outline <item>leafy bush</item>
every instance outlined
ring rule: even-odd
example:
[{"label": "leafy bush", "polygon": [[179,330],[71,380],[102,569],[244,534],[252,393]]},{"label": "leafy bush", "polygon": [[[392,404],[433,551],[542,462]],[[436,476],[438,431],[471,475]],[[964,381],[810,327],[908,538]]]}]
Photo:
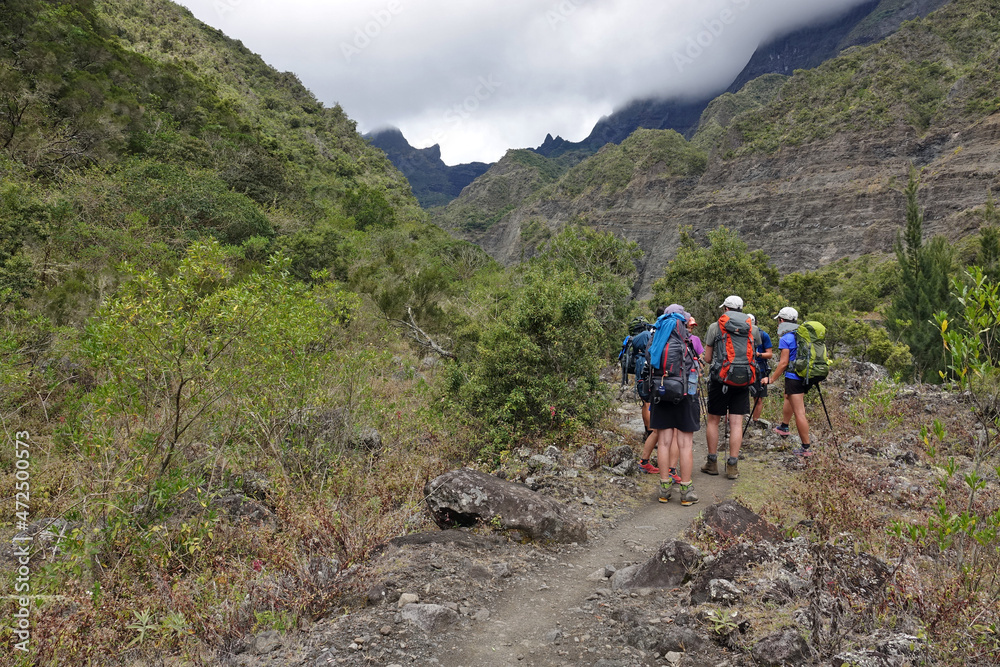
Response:
[{"label": "leafy bush", "polygon": [[679,303],[707,327],[707,323],[716,320],[720,314],[719,306],[728,295],[734,294],[744,298],[745,312],[756,314],[761,322],[787,304],[778,291],[778,272],[764,252],[759,250],[751,251],[735,230],[721,227],[708,233],[709,247],[699,246],[686,228],[681,231],[681,245],[674,259],[665,267],[663,276],[652,285],[654,306],[665,306],[671,303]]}]

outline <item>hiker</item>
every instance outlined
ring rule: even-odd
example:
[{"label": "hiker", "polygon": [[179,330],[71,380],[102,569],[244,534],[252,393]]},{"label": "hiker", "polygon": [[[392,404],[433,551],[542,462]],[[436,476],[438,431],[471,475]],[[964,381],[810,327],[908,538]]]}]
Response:
[{"label": "hiker", "polygon": [[[657,440],[655,432],[650,427],[650,406],[649,402],[644,400],[642,407],[642,416],[645,430],[643,440],[643,449],[639,461],[639,467],[648,474],[659,474],[659,468],[650,461],[651,454]],[[646,331],[647,338],[643,347],[643,353],[647,349],[652,336],[652,325]],[[656,309],[655,318],[657,319],[664,314],[665,308],[661,306]],[[636,373],[636,381],[638,384],[639,378],[639,373]]]},{"label": "hiker", "polygon": [[[697,362],[688,335],[686,325],[689,318],[680,305],[672,304],[657,321],[649,351],[654,378],[659,377],[662,385],[669,377],[680,396],[674,400],[653,398],[650,410],[650,426],[655,432],[660,475],[659,503],[670,501],[675,486],[679,487],[681,505],[688,506],[698,502],[693,485],[693,435],[700,427],[700,413],[697,395]],[[666,465],[672,460],[678,460],[678,474],[672,475]]]},{"label": "hiker", "polygon": [[[768,389],[762,380],[770,373],[770,360],[773,356],[772,342],[768,333],[762,329],[758,328],[762,343],[757,347],[756,356],[758,367],[757,379],[752,392],[754,396],[754,406],[751,416],[751,423],[761,427],[760,416],[763,410],[763,400],[768,394]],[[755,316],[750,313],[751,324],[757,325]]]},{"label": "hiker", "polygon": [[773,384],[777,378],[784,376],[784,399],[782,411],[782,423],[773,430],[784,438],[790,434],[789,424],[794,413],[801,446],[792,450],[794,454],[800,456],[811,456],[811,445],[808,420],[806,414],[804,396],[818,381],[807,382],[791,370],[796,359],[798,342],[796,334],[798,314],[797,310],[791,307],[783,307],[775,317],[778,322],[779,352],[780,357],[776,367],[768,377],[762,378],[765,385]]},{"label": "hiker", "polygon": [[744,305],[743,298],[730,294],[720,306],[724,311],[717,322],[711,324],[707,332],[704,359],[706,365],[710,368],[708,384],[706,435],[708,450],[707,463],[700,469],[705,474],[718,475],[718,454],[720,420],[728,414],[729,436],[729,451],[726,463],[726,477],[732,480],[738,479],[738,459],[742,441],[743,416],[750,412],[750,389],[756,374],[755,350],[762,344],[759,328],[751,324],[750,317],[741,311]]},{"label": "hiker", "polygon": [[[688,334],[690,343],[695,355],[695,360],[696,364],[692,372],[690,380],[694,389],[691,393],[699,400],[699,409],[701,397],[697,393],[699,385],[699,379],[701,371],[701,358],[704,353],[704,347],[700,338],[692,333],[693,327],[698,326],[695,318],[688,313],[684,313],[687,318]],[[676,448],[672,447],[670,451],[671,455],[670,459],[666,462],[668,466],[668,473],[678,482],[681,480],[677,473],[679,452]]]}]

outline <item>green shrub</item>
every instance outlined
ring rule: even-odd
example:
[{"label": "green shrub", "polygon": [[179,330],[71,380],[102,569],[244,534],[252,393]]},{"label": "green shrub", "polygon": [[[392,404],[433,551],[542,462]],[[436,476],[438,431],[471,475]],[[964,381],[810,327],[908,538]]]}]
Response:
[{"label": "green shrub", "polygon": [[734,294],[744,298],[745,312],[756,314],[761,324],[783,306],[788,305],[778,292],[778,273],[765,253],[759,250],[750,251],[746,243],[740,239],[737,231],[720,227],[708,234],[709,247],[699,246],[686,228],[681,231],[681,245],[674,259],[665,267],[663,276],[653,284],[653,305],[657,307],[675,303],[682,305],[707,327],[708,323],[717,319],[720,314],[719,306],[728,295]]}]

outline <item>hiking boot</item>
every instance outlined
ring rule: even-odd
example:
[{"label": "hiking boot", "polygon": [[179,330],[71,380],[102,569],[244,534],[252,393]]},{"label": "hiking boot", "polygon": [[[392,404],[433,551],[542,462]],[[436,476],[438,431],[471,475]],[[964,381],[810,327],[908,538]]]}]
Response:
[{"label": "hiking boot", "polygon": [[792,450],[792,454],[796,456],[803,457],[809,457],[813,454],[810,448],[797,447]]},{"label": "hiking boot", "polygon": [[689,506],[697,503],[699,499],[694,490],[693,483],[680,486],[680,502],[682,506]]},{"label": "hiking boot", "polygon": [[727,460],[726,467],[726,475],[727,479],[731,480],[735,480],[739,477],[738,464],[729,464]]},{"label": "hiking boot", "polygon": [[678,484],[681,482],[681,478],[677,472],[676,468],[669,468],[668,471],[669,476],[671,477],[674,483]]},{"label": "hiking boot", "polygon": [[718,464],[717,460],[708,460],[705,465],[701,468],[701,472],[710,475],[719,475]]},{"label": "hiking boot", "polygon": [[649,474],[659,474],[659,468],[651,463],[649,460],[644,463],[640,461],[639,466],[640,469]]},{"label": "hiking boot", "polygon": [[662,503],[666,503],[670,500],[675,483],[672,479],[666,481],[660,480],[660,490],[658,500]]},{"label": "hiking boot", "polygon": [[786,425],[779,425],[773,429],[775,433],[783,437],[786,437],[790,435],[790,428]]}]

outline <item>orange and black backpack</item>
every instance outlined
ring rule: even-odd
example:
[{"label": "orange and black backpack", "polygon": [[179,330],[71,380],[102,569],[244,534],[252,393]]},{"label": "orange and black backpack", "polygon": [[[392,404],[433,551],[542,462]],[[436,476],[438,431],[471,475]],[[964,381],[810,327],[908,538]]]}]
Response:
[{"label": "orange and black backpack", "polygon": [[711,374],[712,378],[726,385],[736,387],[748,387],[756,381],[758,371],[756,363],[755,346],[750,316],[738,311],[727,311],[718,319],[719,337],[714,341]]}]

